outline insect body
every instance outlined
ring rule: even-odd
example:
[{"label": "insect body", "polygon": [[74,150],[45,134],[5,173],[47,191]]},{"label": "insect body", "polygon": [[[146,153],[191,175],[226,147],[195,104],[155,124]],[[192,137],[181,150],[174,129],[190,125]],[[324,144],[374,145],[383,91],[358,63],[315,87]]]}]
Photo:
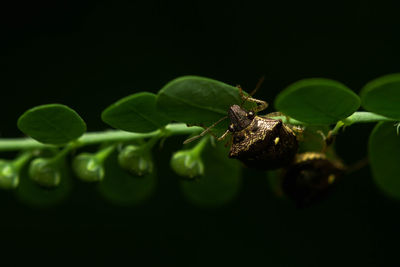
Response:
[{"label": "insect body", "polygon": [[289,165],[292,161],[297,151],[298,143],[294,132],[280,120],[273,119],[257,116],[251,111],[248,112],[236,104],[228,109],[228,116],[231,122],[228,131],[232,133],[233,138],[231,148],[229,153],[229,157],[239,159],[248,167],[266,170],[281,168]]},{"label": "insect body", "polygon": [[266,170],[281,168],[290,164],[293,160],[298,148],[298,143],[295,133],[286,125],[282,121],[256,115],[256,113],[267,108],[268,104],[264,101],[253,98],[251,96],[259,86],[260,81],[256,88],[250,96],[244,94],[240,86],[238,86],[241,97],[243,101],[242,104],[246,101],[256,103],[257,107],[250,111],[247,111],[238,105],[232,105],[228,110],[228,115],[222,118],[212,125],[204,130],[201,134],[188,139],[183,143],[186,144],[201,137],[210,132],[211,129],[220,122],[228,117],[231,122],[227,130],[218,140],[223,140],[230,132],[232,135],[232,143],[228,157],[241,160],[248,167]]}]

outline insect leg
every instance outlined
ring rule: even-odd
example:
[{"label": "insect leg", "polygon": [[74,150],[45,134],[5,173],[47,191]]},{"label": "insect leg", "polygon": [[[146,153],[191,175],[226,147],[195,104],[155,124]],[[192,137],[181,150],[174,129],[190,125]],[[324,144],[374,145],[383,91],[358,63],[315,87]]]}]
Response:
[{"label": "insect leg", "polygon": [[230,131],[228,130],[226,130],[224,134],[216,140],[220,141],[224,140]]},{"label": "insect leg", "polygon": [[240,85],[235,86],[239,89],[239,93],[242,99],[241,107],[245,101],[247,101],[255,103],[258,105],[257,107],[253,109],[253,113],[254,111],[256,113],[266,109],[268,107],[268,103],[265,101],[257,99],[251,97],[251,95],[245,95],[243,92],[243,90]]},{"label": "insect leg", "polygon": [[254,112],[256,113],[266,109],[268,107],[268,103],[265,101],[257,99],[250,97],[249,96],[246,100],[246,101],[253,102],[257,104],[257,107],[253,109],[253,113]]},{"label": "insect leg", "polygon": [[219,123],[227,118],[227,116],[224,116],[224,117],[220,119],[207,128],[202,132],[199,135],[191,137],[192,138],[186,139],[183,143],[183,144],[187,144],[205,135],[210,132],[213,127],[214,127]]},{"label": "insect leg", "polygon": [[258,90],[261,86],[264,81],[265,77],[264,74],[259,80],[257,83],[256,87],[255,88],[250,94],[250,96],[253,96]]}]

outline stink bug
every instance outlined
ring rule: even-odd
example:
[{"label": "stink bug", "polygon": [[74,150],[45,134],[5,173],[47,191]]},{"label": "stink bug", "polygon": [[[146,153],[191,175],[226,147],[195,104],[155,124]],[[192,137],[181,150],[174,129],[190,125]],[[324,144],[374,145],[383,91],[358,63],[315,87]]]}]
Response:
[{"label": "stink bug", "polygon": [[230,124],[227,131],[217,140],[223,140],[230,132],[232,135],[232,143],[229,154],[230,158],[238,159],[249,167],[265,170],[281,168],[289,165],[292,161],[297,151],[298,147],[297,137],[293,130],[281,121],[266,117],[257,116],[256,113],[267,108],[267,102],[250,97],[257,89],[262,81],[261,79],[256,88],[249,97],[244,95],[240,86],[238,86],[242,100],[242,105],[246,101],[257,103],[257,107],[252,110],[248,111],[238,105],[232,105],[228,111],[228,115],[222,118],[206,129],[199,135],[186,140],[184,143],[190,142],[206,134],[217,124],[226,118],[230,118]]},{"label": "stink bug", "polygon": [[231,122],[228,131],[232,133],[233,138],[231,148],[229,153],[229,157],[239,159],[249,167],[266,170],[281,168],[289,165],[292,161],[298,149],[298,143],[295,133],[286,125],[282,123],[282,121],[255,115],[253,111],[248,112],[237,105],[232,105],[227,113]]}]

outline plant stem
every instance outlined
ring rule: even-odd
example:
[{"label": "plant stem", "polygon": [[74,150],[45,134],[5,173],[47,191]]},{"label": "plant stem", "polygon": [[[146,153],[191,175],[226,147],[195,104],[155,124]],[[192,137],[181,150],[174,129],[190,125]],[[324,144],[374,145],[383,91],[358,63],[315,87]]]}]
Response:
[{"label": "plant stem", "polygon": [[210,138],[209,136],[206,136],[204,137],[197,143],[195,147],[193,147],[191,151],[192,151],[192,153],[196,156],[200,156],[200,155],[202,152],[205,146]]},{"label": "plant stem", "polygon": [[[69,143],[73,143],[72,147],[76,147],[107,142],[121,142],[156,137],[175,135],[187,135],[199,132],[203,130],[201,127],[195,127],[197,126],[189,127],[182,123],[172,123],[161,129],[147,133],[134,133],[118,130],[111,130],[107,131],[86,133],[76,141]],[[0,151],[8,151],[27,150],[38,149],[53,148],[58,147],[53,145],[46,145],[29,138],[6,138],[4,139],[0,139]],[[374,113],[361,111],[354,113],[350,116],[337,123],[332,133],[332,134],[336,134],[342,126],[347,126],[356,123],[367,123],[383,121],[397,121],[394,119],[388,118]],[[283,116],[272,117],[275,119],[280,119],[285,123],[296,125],[306,125],[306,124],[291,118]]]},{"label": "plant stem", "polygon": [[[74,146],[81,146],[106,142],[119,142],[128,141],[152,137],[157,136],[163,132],[168,135],[186,135],[199,132],[203,130],[201,127],[188,127],[183,123],[175,123],[167,125],[164,130],[157,130],[152,132],[146,133],[132,133],[124,131],[118,130],[112,130],[100,132],[96,132],[86,133],[76,141],[73,141],[77,144]],[[8,151],[27,150],[38,149],[53,148],[58,147],[53,145],[46,145],[36,141],[30,138],[8,138],[4,139],[0,139],[0,151]]]},{"label": "plant stem", "polygon": [[[344,125],[348,126],[354,123],[367,123],[383,121],[395,121],[397,120],[380,115],[370,112],[360,111],[354,113],[348,117],[338,122],[344,126]],[[273,119],[280,119],[285,123],[295,125],[307,125],[307,124],[289,117],[283,116],[274,116]]]},{"label": "plant stem", "polygon": [[370,123],[384,121],[397,121],[394,119],[392,119],[384,116],[369,112],[359,111],[361,112],[356,112],[351,115],[343,120],[342,121],[338,121],[334,128],[331,132],[331,135],[336,135],[343,126],[349,126],[355,123]]},{"label": "plant stem", "polygon": [[274,116],[269,118],[277,120],[282,120],[283,123],[294,125],[305,125],[307,124],[300,121],[294,119],[286,116]]},{"label": "plant stem", "polygon": [[107,157],[112,153],[115,148],[115,145],[110,145],[112,146],[109,146],[101,150],[96,153],[96,156],[100,163],[102,164]]},{"label": "plant stem", "polygon": [[19,171],[22,167],[23,166],[32,158],[33,154],[31,151],[28,151],[24,152],[15,159],[12,162],[12,163],[17,171]]},{"label": "plant stem", "polygon": [[385,121],[397,121],[394,119],[392,119],[384,116],[369,112],[359,111],[361,112],[356,112],[351,115],[342,121],[346,125],[350,125],[354,123],[367,123]]},{"label": "plant stem", "polygon": [[49,158],[49,162],[51,161],[52,163],[57,164],[62,161],[69,152],[77,147],[79,145],[75,142],[70,142],[72,143],[69,143],[59,152],[53,157],[51,158]]}]

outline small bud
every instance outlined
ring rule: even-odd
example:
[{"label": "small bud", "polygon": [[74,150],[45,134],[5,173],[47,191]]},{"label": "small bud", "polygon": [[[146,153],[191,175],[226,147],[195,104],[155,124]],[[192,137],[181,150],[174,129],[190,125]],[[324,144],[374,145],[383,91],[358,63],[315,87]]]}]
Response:
[{"label": "small bud", "polygon": [[83,153],[79,155],[73,160],[72,166],[74,171],[78,178],[79,178],[84,181],[89,182],[96,182],[101,181],[104,177],[104,169],[102,164],[98,158],[93,154],[87,153]]},{"label": "small bud", "polygon": [[122,168],[137,176],[143,176],[149,174],[153,172],[153,163],[151,154],[149,150],[144,149],[140,146],[128,145],[119,153],[118,158],[119,163]]},{"label": "small bud", "polygon": [[49,159],[42,158],[38,158],[33,160],[30,164],[29,169],[29,175],[31,179],[40,185],[44,187],[55,187],[59,185],[61,180],[61,176],[60,171],[56,165]]},{"label": "small bud", "polygon": [[194,154],[192,150],[183,150],[176,152],[172,157],[171,162],[171,166],[172,168],[178,175],[189,178],[193,178],[197,176],[200,176],[204,174],[204,165],[202,161],[200,155],[199,157],[197,153],[195,153]]},{"label": "small bud", "polygon": [[5,189],[13,189],[17,187],[19,183],[19,177],[18,172],[15,167],[12,163],[4,160],[0,160],[0,188]]}]

